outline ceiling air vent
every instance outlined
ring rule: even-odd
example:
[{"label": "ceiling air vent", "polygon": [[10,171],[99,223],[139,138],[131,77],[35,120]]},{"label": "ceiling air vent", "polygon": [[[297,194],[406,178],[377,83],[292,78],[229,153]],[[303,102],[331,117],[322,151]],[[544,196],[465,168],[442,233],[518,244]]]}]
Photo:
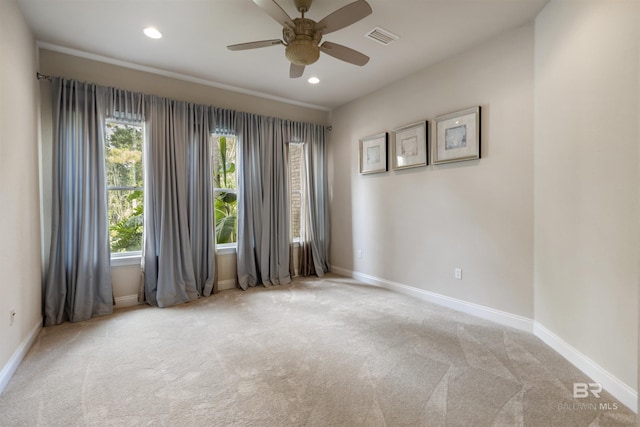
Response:
[{"label": "ceiling air vent", "polygon": [[364,36],[383,45],[388,45],[399,38],[399,36],[379,27],[376,27]]}]

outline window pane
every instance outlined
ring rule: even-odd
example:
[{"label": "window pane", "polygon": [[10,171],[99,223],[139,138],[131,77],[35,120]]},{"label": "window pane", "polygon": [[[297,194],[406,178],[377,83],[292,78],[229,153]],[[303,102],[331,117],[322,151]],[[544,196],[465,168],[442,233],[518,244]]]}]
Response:
[{"label": "window pane", "polygon": [[229,136],[216,136],[214,139],[214,163],[213,167],[214,179],[214,188],[237,189],[236,170],[236,141],[235,137]]},{"label": "window pane", "polygon": [[237,155],[236,150],[236,138],[232,136],[214,136],[213,141],[213,173],[215,192],[215,231],[217,244],[235,243],[237,240],[237,195],[236,162]]},{"label": "window pane", "polygon": [[229,243],[235,243],[237,240],[237,196],[235,192],[216,191],[215,204],[216,232],[216,243],[220,244]]},{"label": "window pane", "polygon": [[108,190],[109,229],[111,248],[111,253],[142,251],[143,222],[143,191],[137,190]]},{"label": "window pane", "polygon": [[300,221],[301,199],[301,192],[291,192],[291,234],[292,238],[300,238]]},{"label": "window pane", "polygon": [[289,146],[289,163],[290,189],[291,193],[290,197],[291,203],[290,209],[291,233],[292,238],[300,238],[300,230],[302,194],[302,187],[301,164],[304,149],[303,144],[297,143],[291,143]]},{"label": "window pane", "polygon": [[107,185],[111,187],[116,186],[142,187],[143,183],[142,152],[142,127],[139,125],[134,125],[112,122],[108,122],[106,126],[105,147]]}]

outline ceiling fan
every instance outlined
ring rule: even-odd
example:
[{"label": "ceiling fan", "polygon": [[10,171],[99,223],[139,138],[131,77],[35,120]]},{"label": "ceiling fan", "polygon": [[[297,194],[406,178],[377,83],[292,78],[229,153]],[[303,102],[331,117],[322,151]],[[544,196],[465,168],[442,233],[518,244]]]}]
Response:
[{"label": "ceiling fan", "polygon": [[294,0],[295,6],[301,14],[300,18],[291,19],[287,13],[273,0],[253,0],[255,4],[262,8],[269,15],[283,26],[283,40],[277,39],[258,41],[227,46],[228,49],[233,51],[267,47],[278,45],[284,45],[286,58],[291,62],[290,71],[290,78],[298,78],[302,75],[306,66],[314,63],[318,60],[321,51],[340,60],[359,66],[363,66],[369,61],[369,57],[357,51],[342,45],[326,41],[320,45],[322,36],[346,27],[362,19],[372,13],[371,6],[364,0],[357,0],[333,12],[318,22],[305,18],[305,14],[310,8],[312,0]]}]

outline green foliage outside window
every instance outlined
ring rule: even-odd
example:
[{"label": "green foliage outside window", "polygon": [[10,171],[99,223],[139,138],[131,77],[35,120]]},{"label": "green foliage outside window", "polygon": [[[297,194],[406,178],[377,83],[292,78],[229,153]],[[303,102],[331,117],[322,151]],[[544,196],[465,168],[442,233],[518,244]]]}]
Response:
[{"label": "green foliage outside window", "polygon": [[[127,191],[125,195],[115,198],[112,205],[125,205],[127,213],[121,218],[110,222],[110,229],[111,253],[124,252],[131,252],[140,251],[142,247],[143,223],[143,191],[138,190]],[[110,201],[114,199],[114,191],[110,191]]]},{"label": "green foliage outside window", "polygon": [[[106,127],[106,140],[105,149],[108,192],[108,212],[111,253],[141,251],[143,241],[143,202],[142,127],[137,125],[109,122]],[[214,139],[213,175],[215,191],[214,208],[215,212],[216,240],[217,244],[233,243],[237,242],[237,194],[236,165],[236,140],[232,137],[219,136]]]},{"label": "green foliage outside window", "polygon": [[143,189],[142,142],[142,126],[136,125],[108,122],[106,126],[105,149],[108,196],[108,212],[111,253],[124,252],[133,252],[142,250],[143,222]]},{"label": "green foliage outside window", "polygon": [[215,194],[215,219],[216,227],[215,231],[217,244],[234,243],[237,241],[237,192],[236,169],[236,140],[232,137],[219,136],[214,138],[214,161],[213,167]]}]

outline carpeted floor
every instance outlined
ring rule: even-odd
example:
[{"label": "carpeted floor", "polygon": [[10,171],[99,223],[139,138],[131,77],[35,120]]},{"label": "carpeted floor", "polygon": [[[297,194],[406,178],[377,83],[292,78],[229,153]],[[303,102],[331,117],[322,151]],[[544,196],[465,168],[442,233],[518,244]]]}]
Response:
[{"label": "carpeted floor", "polygon": [[44,329],[0,399],[0,425],[7,426],[302,426],[580,426],[635,425],[635,414],[605,392],[600,398],[572,399],[573,383],[591,381],[534,336],[378,288],[362,285],[350,279],[331,276],[324,279],[298,279],[288,286],[225,291],[200,301],[166,309],[143,307],[120,310],[113,315],[75,324],[68,323]]}]

